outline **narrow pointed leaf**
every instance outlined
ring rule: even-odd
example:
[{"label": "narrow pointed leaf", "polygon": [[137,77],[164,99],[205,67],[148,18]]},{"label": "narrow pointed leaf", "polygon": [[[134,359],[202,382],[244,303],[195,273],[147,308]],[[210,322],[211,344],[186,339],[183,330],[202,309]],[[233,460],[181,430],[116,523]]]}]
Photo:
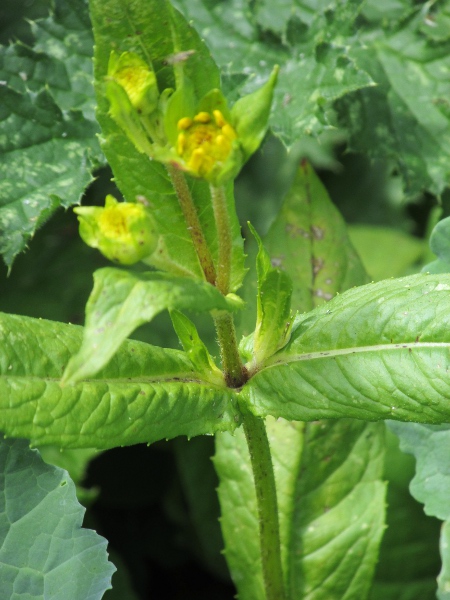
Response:
[{"label": "narrow pointed leaf", "polygon": [[349,291],[311,312],[299,317],[294,327],[289,345],[266,362],[267,366],[254,376],[245,387],[249,405],[256,415],[270,414],[293,420],[311,420],[346,416],[374,420],[387,418],[428,423],[441,423],[450,420],[449,350],[450,300],[450,275],[438,275],[419,275],[367,285]]},{"label": "narrow pointed leaf", "polygon": [[178,310],[171,310],[170,314],[173,326],[180,340],[184,350],[195,368],[205,379],[210,381],[219,385],[223,385],[224,378],[222,373],[215,363],[206,346],[202,341],[193,322]]},{"label": "narrow pointed leaf", "polygon": [[358,285],[367,281],[364,269],[349,239],[345,222],[337,209],[332,203],[325,188],[309,163],[302,161],[295,179],[284,201],[281,209],[263,242],[270,255],[272,265],[284,270],[289,274],[294,283],[292,302],[293,310],[306,311],[330,299],[338,292],[342,292],[354,285]]},{"label": "narrow pointed leaf", "polygon": [[85,510],[77,501],[74,484],[67,472],[60,468],[45,464],[36,450],[31,450],[25,440],[2,440],[0,444],[0,538],[0,597],[10,600],[29,598],[35,600],[100,600],[106,590],[111,587],[111,577],[116,568],[107,560],[106,541],[93,531],[80,528]]},{"label": "narrow pointed leaf", "polygon": [[138,326],[150,321],[160,312],[166,309],[189,309],[198,312],[207,312],[214,309],[225,310],[236,308],[240,305],[227,301],[213,285],[185,278],[168,276],[162,273],[139,274],[113,268],[106,268],[97,271],[94,275],[94,288],[86,306],[86,323],[82,348],[70,362],[64,374],[64,383],[73,383],[94,374],[106,364],[123,342]]},{"label": "narrow pointed leaf", "polygon": [[272,267],[269,256],[264,247],[261,240],[255,230],[251,227],[252,232],[259,246],[259,251],[256,259],[258,280],[257,309],[257,319],[253,345],[254,360],[256,364],[269,357],[282,347],[286,341],[288,336],[290,323],[290,307],[292,292],[292,281],[287,273],[276,268]]},{"label": "narrow pointed leaf", "polygon": [[164,349],[133,341],[124,343],[108,366],[95,377],[74,385],[61,386],[60,378],[71,356],[76,353],[82,341],[83,328],[75,326],[11,315],[2,314],[0,320],[0,430],[10,436],[29,438],[33,444],[49,444],[70,448],[94,448],[103,449],[175,437],[179,435],[194,436],[222,430],[233,430],[239,423],[239,417],[234,404],[235,394],[226,388],[203,381],[183,352]]}]

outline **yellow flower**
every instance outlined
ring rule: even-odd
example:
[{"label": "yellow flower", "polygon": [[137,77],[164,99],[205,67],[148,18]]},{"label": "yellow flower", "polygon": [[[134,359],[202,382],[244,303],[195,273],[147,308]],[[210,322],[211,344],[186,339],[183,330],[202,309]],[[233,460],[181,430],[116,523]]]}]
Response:
[{"label": "yellow flower", "polygon": [[207,177],[216,168],[220,169],[230,156],[233,148],[233,142],[238,138],[234,129],[225,119],[220,110],[213,110],[211,114],[205,111],[200,112],[192,118],[184,117],[178,121],[177,128],[179,132],[177,140],[176,151],[183,160],[188,171],[193,175],[199,177]]}]

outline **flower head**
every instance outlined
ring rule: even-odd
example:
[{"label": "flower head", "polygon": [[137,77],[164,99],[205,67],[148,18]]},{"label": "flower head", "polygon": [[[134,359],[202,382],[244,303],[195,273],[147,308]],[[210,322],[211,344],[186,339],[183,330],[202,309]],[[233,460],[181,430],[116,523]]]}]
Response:
[{"label": "flower head", "polygon": [[139,151],[162,163],[171,164],[195,177],[204,179],[216,186],[236,176],[249,156],[255,152],[265,135],[278,68],[274,69],[268,81],[257,91],[242,98],[229,110],[225,99],[220,89],[212,89],[199,99],[196,94],[192,84],[187,77],[182,77],[176,90],[164,89],[160,95],[154,71],[142,58],[131,52],[126,52],[119,56],[112,52],[109,64],[106,93],[110,103],[110,115],[127,135]]},{"label": "flower head", "polygon": [[155,249],[157,242],[153,220],[148,210],[141,204],[136,203],[118,202],[113,196],[107,195],[104,207],[78,207],[73,210],[77,213],[80,224],[80,236],[88,246],[99,249],[105,257],[115,262],[128,265],[133,264],[149,256]]},{"label": "flower head", "polygon": [[179,120],[177,125],[178,133],[176,148],[177,154],[183,161],[186,168],[192,175],[208,179],[214,171],[222,168],[232,154],[234,143],[237,139],[237,134],[233,127],[226,121],[220,110],[213,110],[211,114],[205,111],[200,112],[192,118],[184,117]]}]

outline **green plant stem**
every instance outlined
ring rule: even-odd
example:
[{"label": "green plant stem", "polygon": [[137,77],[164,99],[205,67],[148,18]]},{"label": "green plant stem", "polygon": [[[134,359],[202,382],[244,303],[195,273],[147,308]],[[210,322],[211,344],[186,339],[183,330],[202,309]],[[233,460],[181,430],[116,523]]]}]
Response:
[{"label": "green plant stem", "polygon": [[231,267],[232,246],[231,231],[227,206],[226,192],[224,186],[220,186],[216,187],[211,185],[210,188],[215,221],[217,230],[218,246],[218,270],[216,284],[217,288],[225,295],[229,294]]},{"label": "green plant stem", "polygon": [[216,273],[213,260],[200,223],[195,205],[192,198],[185,176],[180,170],[170,165],[167,165],[167,170],[171,179],[181,207],[190,234],[203,271],[205,275],[206,280],[213,285],[216,285]]},{"label": "green plant stem", "polygon": [[243,415],[243,426],[250,454],[256,492],[259,522],[260,542],[263,574],[266,596],[266,600],[285,600],[285,594],[281,558],[277,500],[274,473],[269,443],[263,419],[259,418],[248,413]]},{"label": "green plant stem", "polygon": [[[277,500],[274,474],[269,444],[266,432],[264,421],[248,413],[243,415],[243,424],[251,459],[257,499],[261,551],[263,574],[267,600],[284,600],[285,596],[281,560]],[[223,295],[228,295],[230,286],[232,247],[231,229],[227,207],[226,193],[224,186],[210,187],[218,240],[218,270],[217,275],[185,177],[179,170],[169,166],[168,170],[178,197],[198,255],[207,280],[218,288]],[[221,353],[222,365],[226,382],[229,387],[238,388],[245,384],[248,374],[240,358],[232,314],[225,312],[219,312],[214,315],[214,321]]]},{"label": "green plant stem", "polygon": [[226,382],[229,387],[236,388],[241,387],[247,380],[247,373],[244,366],[241,361],[239,354],[234,324],[232,314],[220,311],[214,315],[214,321],[218,339],[221,354],[222,366]]}]

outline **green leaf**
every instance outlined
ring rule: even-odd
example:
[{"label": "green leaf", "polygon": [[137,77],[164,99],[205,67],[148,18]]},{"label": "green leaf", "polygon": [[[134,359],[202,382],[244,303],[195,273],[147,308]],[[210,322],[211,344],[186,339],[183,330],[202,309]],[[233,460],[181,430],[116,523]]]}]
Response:
[{"label": "green leaf", "polygon": [[[384,528],[383,522],[385,485],[378,481],[383,467],[383,426],[347,420],[305,424],[270,419],[266,421],[274,466],[278,497],[282,557],[287,584],[288,600],[303,598],[310,600],[323,599],[366,598],[377,557],[377,550]],[[244,436],[240,429],[234,437],[224,434],[217,435],[217,449],[214,462],[220,478],[219,497],[222,508],[222,525],[226,546],[225,554],[241,600],[265,600],[260,561],[256,501],[248,453]],[[339,444],[343,438],[347,443]]]},{"label": "green leaf", "polygon": [[416,14],[406,19],[407,14],[414,8],[411,2],[400,23],[394,21],[394,30],[390,30],[388,18],[381,22],[386,28],[380,27],[380,22],[369,23],[360,35],[361,44],[359,48],[355,46],[350,54],[378,85],[374,88],[361,90],[342,99],[338,104],[339,124],[349,130],[351,148],[374,157],[392,158],[398,165],[404,178],[407,193],[412,196],[426,189],[435,194],[440,194],[446,186],[450,175],[450,108],[448,99],[450,92],[449,78],[442,75],[450,70],[450,43],[448,39],[439,42],[423,34],[424,22],[438,20],[445,9],[445,2],[437,5],[433,15],[428,18],[428,6],[415,5]]},{"label": "green leaf", "polygon": [[12,600],[27,598],[39,600],[100,600],[110,584],[114,566],[107,561],[106,541],[93,531],[81,529],[84,509],[76,500],[75,487],[67,472],[44,463],[36,450],[30,450],[25,440],[2,440],[0,444],[0,471],[2,479],[0,501],[1,544],[0,555],[0,596]]},{"label": "green leaf", "polygon": [[397,437],[387,428],[387,445],[385,459],[384,479],[387,480],[387,527],[380,548],[380,555],[373,586],[369,600],[435,600],[437,586],[436,577],[440,567],[440,561],[438,544],[441,524],[437,519],[426,516],[422,507],[409,493],[409,484],[414,474],[414,458],[400,451]]},{"label": "green leaf", "polygon": [[75,383],[98,372],[111,358],[126,338],[139,326],[152,320],[157,314],[166,309],[192,310],[198,312],[208,312],[212,310],[233,310],[240,307],[239,298],[231,299],[226,298],[213,286],[205,282],[196,281],[186,278],[175,278],[162,273],[135,273],[113,268],[104,268],[95,272],[93,290],[86,306],[86,321],[83,342],[79,352],[71,359],[63,376],[64,383]]},{"label": "green leaf", "polygon": [[[366,225],[351,225],[348,230],[351,241],[361,258],[367,272],[373,281],[378,281],[392,277],[397,277],[409,274],[406,272],[416,266],[426,253],[426,246],[424,241],[397,229]],[[391,251],[395,247],[395,254]]]},{"label": "green leaf", "polygon": [[261,240],[253,227],[249,224],[252,232],[259,246],[259,250],[256,261],[258,278],[257,313],[257,318],[253,344],[254,364],[258,364],[276,352],[286,343],[290,330],[291,313],[290,308],[292,292],[292,282],[287,273],[272,267],[269,256],[264,247]]},{"label": "green leaf", "polygon": [[144,442],[149,443],[162,439],[185,435],[189,437],[224,430],[234,429],[240,422],[235,406],[236,394],[224,387],[215,386],[200,377],[185,354],[179,351],[163,349],[134,341],[125,342],[105,369],[92,378],[75,385],[60,386],[60,378],[69,360],[79,349],[83,334],[83,328],[53,322],[3,314],[0,319],[0,430],[9,436],[28,437],[35,444],[44,445],[51,444],[67,448],[94,448],[103,449]]},{"label": "green leaf", "polygon": [[262,87],[238,100],[234,105],[231,114],[241,144],[244,150],[245,155],[245,159],[251,156],[259,147],[267,131],[269,117],[273,98],[273,94],[278,75],[279,67],[275,66],[268,80]]},{"label": "green leaf", "polygon": [[62,449],[55,446],[45,446],[37,448],[43,460],[48,464],[67,470],[76,487],[77,499],[86,507],[95,500],[99,491],[95,488],[87,488],[83,487],[83,482],[85,478],[90,461],[94,458],[99,455],[98,451],[92,448],[80,449],[75,449],[62,451]]},{"label": "green leaf", "polygon": [[400,449],[415,456],[416,460],[416,473],[410,484],[411,494],[418,500],[423,503],[426,514],[435,516],[445,522],[441,532],[441,540],[440,545],[443,567],[438,579],[438,600],[446,600],[450,594],[450,559],[448,547],[449,535],[450,509],[448,503],[448,498],[450,491],[450,480],[448,472],[448,452],[450,445],[450,425],[433,426],[407,423],[390,423],[389,426],[400,439]]},{"label": "green leaf", "polygon": [[257,415],[281,416],[290,420],[314,420],[320,418],[335,418],[344,416],[373,420],[391,418],[397,420],[437,423],[448,421],[450,413],[450,389],[447,382],[450,314],[450,275],[435,276],[419,274],[409,277],[366,285],[351,290],[309,313],[299,316],[294,324],[290,341],[285,348],[267,361],[263,367],[244,387],[240,397],[245,396],[251,410]]},{"label": "green leaf", "polygon": [[[332,203],[325,188],[309,163],[303,161],[279,212],[264,239],[264,245],[270,257],[272,267],[285,271],[293,281],[292,307],[294,311],[306,311],[329,300],[337,293],[345,290],[352,286],[367,282],[365,271],[349,239],[345,223],[339,212]],[[248,292],[245,298],[251,301]],[[247,280],[247,292],[250,285]],[[256,296],[256,284],[253,296]],[[254,323],[248,317],[247,322]]]},{"label": "green leaf", "polygon": [[450,216],[437,223],[432,232],[430,238],[430,250],[439,258],[436,260],[422,268],[424,272],[438,273],[449,272],[450,270]]},{"label": "green leaf", "polygon": [[17,44],[7,47],[0,47],[0,104],[2,108],[0,115],[0,178],[2,182],[0,193],[0,252],[9,268],[18,253],[22,251],[39,226],[49,218],[59,206],[66,207],[78,202],[91,178],[91,169],[103,159],[96,137],[98,128],[93,115],[93,97],[91,55],[92,49],[92,36],[85,2],[66,3],[59,0],[56,4],[54,16],[33,25],[36,42],[33,49]]},{"label": "green leaf", "polygon": [[[178,0],[177,4],[186,16],[205,37],[215,59],[223,71],[230,96],[234,99],[254,91],[268,76],[274,65],[280,65],[280,74],[275,92],[271,123],[273,130],[288,147],[304,135],[318,134],[329,126],[329,112],[333,101],[349,92],[372,84],[372,80],[350,57],[349,49],[355,40],[351,37],[353,27],[361,2],[322,2],[313,8],[307,3],[272,4],[257,2],[250,4],[244,0],[231,0],[226,3],[207,3]],[[329,26],[334,22],[336,27]]]},{"label": "green leaf", "polygon": [[389,426],[395,434],[399,437],[401,450],[413,455],[416,459],[416,474],[410,485],[410,490],[413,496],[425,505],[425,512],[442,520],[450,519],[450,508],[448,504],[448,489],[450,485],[450,479],[447,468],[448,449],[450,442],[450,425],[427,425],[415,423],[404,424],[391,422]]},{"label": "green leaf", "polygon": [[171,310],[170,314],[173,326],[180,340],[184,350],[191,361],[196,371],[202,374],[203,378],[210,381],[215,384],[222,385],[224,381],[223,374],[216,365],[206,346],[202,341],[194,324],[190,319],[177,310]]},{"label": "green leaf", "polygon": [[438,578],[438,587],[437,600],[448,600],[450,597],[450,554],[449,550],[450,536],[450,521],[446,520],[443,525],[441,531],[440,547],[443,566]]},{"label": "green leaf", "polygon": [[60,206],[66,207],[78,201],[91,178],[89,167],[90,157],[98,153],[95,137],[96,129],[94,124],[82,118],[80,113],[72,112],[63,114],[47,91],[42,91],[37,95],[27,92],[20,94],[5,86],[0,86],[0,103],[2,107],[2,118],[0,124],[0,152],[2,159],[0,166],[0,176],[2,183],[0,194],[0,249],[7,266],[11,266],[16,255],[21,252],[38,227]]}]

